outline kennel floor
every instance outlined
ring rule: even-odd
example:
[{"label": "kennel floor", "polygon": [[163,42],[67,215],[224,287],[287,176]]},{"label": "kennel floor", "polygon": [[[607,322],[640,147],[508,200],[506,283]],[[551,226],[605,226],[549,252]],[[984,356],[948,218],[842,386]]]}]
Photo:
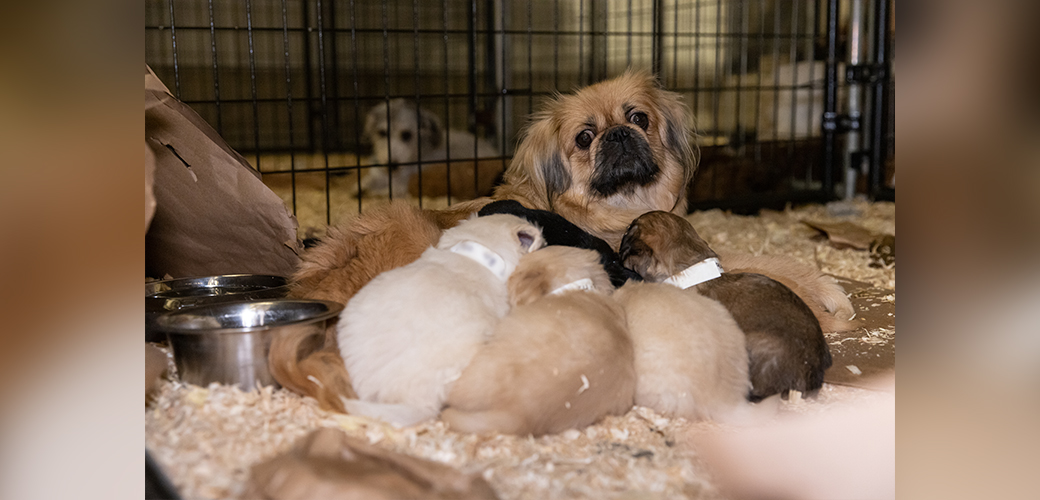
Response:
[{"label": "kennel floor", "polygon": [[[169,378],[162,381],[158,394],[145,407],[146,446],[185,498],[236,498],[244,492],[252,465],[288,450],[295,440],[320,427],[336,427],[384,448],[451,465],[462,471],[482,474],[501,499],[536,498],[546,499],[581,498],[712,499],[723,498],[693,440],[700,433],[740,432],[725,425],[665,417],[647,408],[635,407],[625,415],[609,417],[587,428],[538,438],[497,435],[484,437],[453,432],[437,421],[399,430],[377,421],[323,411],[314,400],[272,387],[246,392],[225,385],[195,386]],[[764,211],[758,216],[740,216],[716,210],[693,213],[688,218],[715,249],[786,255],[817,266],[825,272],[843,278],[863,326],[852,332],[826,335],[835,361],[817,398],[780,402],[780,415],[821,413],[850,402],[868,402],[885,396],[870,389],[871,374],[895,370],[895,264],[873,267],[869,252],[835,248],[801,220],[848,220],[877,233],[895,234],[895,204],[859,202],[853,204],[855,215],[833,216],[825,206],[809,206],[781,211]]]}]

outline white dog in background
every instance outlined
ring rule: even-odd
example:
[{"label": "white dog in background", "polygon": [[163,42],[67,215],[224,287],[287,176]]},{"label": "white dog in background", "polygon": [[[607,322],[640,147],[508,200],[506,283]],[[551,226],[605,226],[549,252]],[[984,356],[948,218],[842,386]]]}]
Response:
[{"label": "white dog in background", "polygon": [[[486,193],[474,191],[473,171],[474,159],[499,157],[499,152],[492,144],[463,130],[446,130],[440,117],[408,100],[399,98],[378,104],[367,113],[364,130],[365,139],[373,146],[372,162],[380,167],[370,168],[362,183],[362,191],[368,193],[388,193],[391,186],[393,198],[409,195],[409,183],[418,171],[420,160],[423,165],[423,195],[447,195],[447,189],[436,187],[446,175],[444,159],[451,160],[451,196],[472,198]],[[481,181],[477,191],[489,191],[498,172],[487,172],[483,162],[478,162]],[[413,195],[419,194],[413,185]]]}]

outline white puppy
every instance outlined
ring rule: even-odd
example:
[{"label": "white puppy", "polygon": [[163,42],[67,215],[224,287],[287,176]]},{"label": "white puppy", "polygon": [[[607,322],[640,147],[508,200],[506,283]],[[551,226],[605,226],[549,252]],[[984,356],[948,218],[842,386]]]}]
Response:
[{"label": "white puppy", "polygon": [[[467,132],[453,129],[448,132],[437,115],[407,100],[398,98],[377,105],[367,113],[364,131],[365,138],[373,147],[373,164],[385,166],[368,169],[368,174],[362,182],[363,191],[371,193],[387,193],[390,184],[394,198],[408,195],[410,182],[418,171],[419,163],[423,164],[423,195],[445,195],[449,193],[436,193],[446,174],[444,160],[451,159],[451,195],[472,198],[485,193],[474,193],[473,176],[474,158],[498,158],[499,153],[493,145]],[[494,162],[477,162],[480,173],[479,191],[489,190],[495,179],[497,172],[486,170],[495,168]],[[413,186],[414,194],[418,194],[417,186]]]},{"label": "white puppy", "polygon": [[337,327],[339,349],[359,400],[343,401],[347,411],[377,417],[398,425],[408,425],[437,415],[451,386],[509,308],[507,281],[522,255],[542,247],[544,242],[539,228],[520,218],[505,214],[470,219],[443,233],[436,247],[429,248],[413,263],[380,274],[367,284],[350,300],[341,314]]}]

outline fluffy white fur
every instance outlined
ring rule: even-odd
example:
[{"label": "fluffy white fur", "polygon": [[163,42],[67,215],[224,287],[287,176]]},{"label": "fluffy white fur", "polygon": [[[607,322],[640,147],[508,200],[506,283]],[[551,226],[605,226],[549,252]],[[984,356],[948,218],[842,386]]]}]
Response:
[{"label": "fluffy white fur", "polygon": [[[544,245],[540,230],[524,220],[509,214],[467,219],[457,227],[444,232],[437,245],[425,251],[417,261],[379,275],[360,290],[345,307],[338,322],[338,346],[359,400],[397,406],[414,421],[436,416],[452,384],[509,308],[507,284],[478,262],[448,250],[461,241],[475,241],[496,253],[506,262],[506,276],[513,272],[521,256]],[[389,420],[384,413],[361,411]],[[353,405],[357,410],[372,405]]]},{"label": "fluffy white fur", "polygon": [[[433,162],[445,160],[471,160],[475,158],[491,158],[499,156],[497,149],[490,143],[465,131],[453,129],[446,132],[440,117],[426,109],[418,108],[414,102],[398,98],[375,106],[366,114],[365,138],[373,147],[372,161],[380,165],[391,165],[392,181],[386,167],[368,169],[368,173],[362,183],[362,189],[368,192],[386,192],[388,185],[392,184],[392,194],[396,198],[409,195],[409,181],[418,171],[418,162]],[[459,169],[473,167],[458,165]]]},{"label": "fluffy white fur", "polygon": [[[614,290],[596,252],[563,246],[552,246],[524,256],[508,283],[515,307],[497,326],[491,339],[477,354],[449,393],[448,404],[441,417],[455,430],[477,433],[493,432],[541,435],[587,426],[608,414],[622,414],[632,407],[635,381],[632,346],[628,335],[623,311],[609,295]],[[578,280],[588,280],[590,289],[576,289],[554,294],[560,287]]]},{"label": "fluffy white fur", "polygon": [[715,301],[666,284],[629,282],[614,294],[614,298],[624,307],[635,352],[636,385],[635,404],[652,408],[664,414],[695,420],[709,419],[726,422],[743,422],[751,405],[746,399],[751,386],[748,374],[748,357],[745,345],[745,336],[725,307]]}]

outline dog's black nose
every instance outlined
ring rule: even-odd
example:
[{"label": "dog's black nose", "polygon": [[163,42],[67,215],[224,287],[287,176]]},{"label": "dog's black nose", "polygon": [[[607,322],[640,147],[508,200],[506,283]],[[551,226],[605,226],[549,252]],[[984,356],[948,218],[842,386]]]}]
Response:
[{"label": "dog's black nose", "polygon": [[630,134],[629,128],[625,126],[617,126],[608,131],[604,136],[604,140],[611,142],[622,142],[629,138]]}]

